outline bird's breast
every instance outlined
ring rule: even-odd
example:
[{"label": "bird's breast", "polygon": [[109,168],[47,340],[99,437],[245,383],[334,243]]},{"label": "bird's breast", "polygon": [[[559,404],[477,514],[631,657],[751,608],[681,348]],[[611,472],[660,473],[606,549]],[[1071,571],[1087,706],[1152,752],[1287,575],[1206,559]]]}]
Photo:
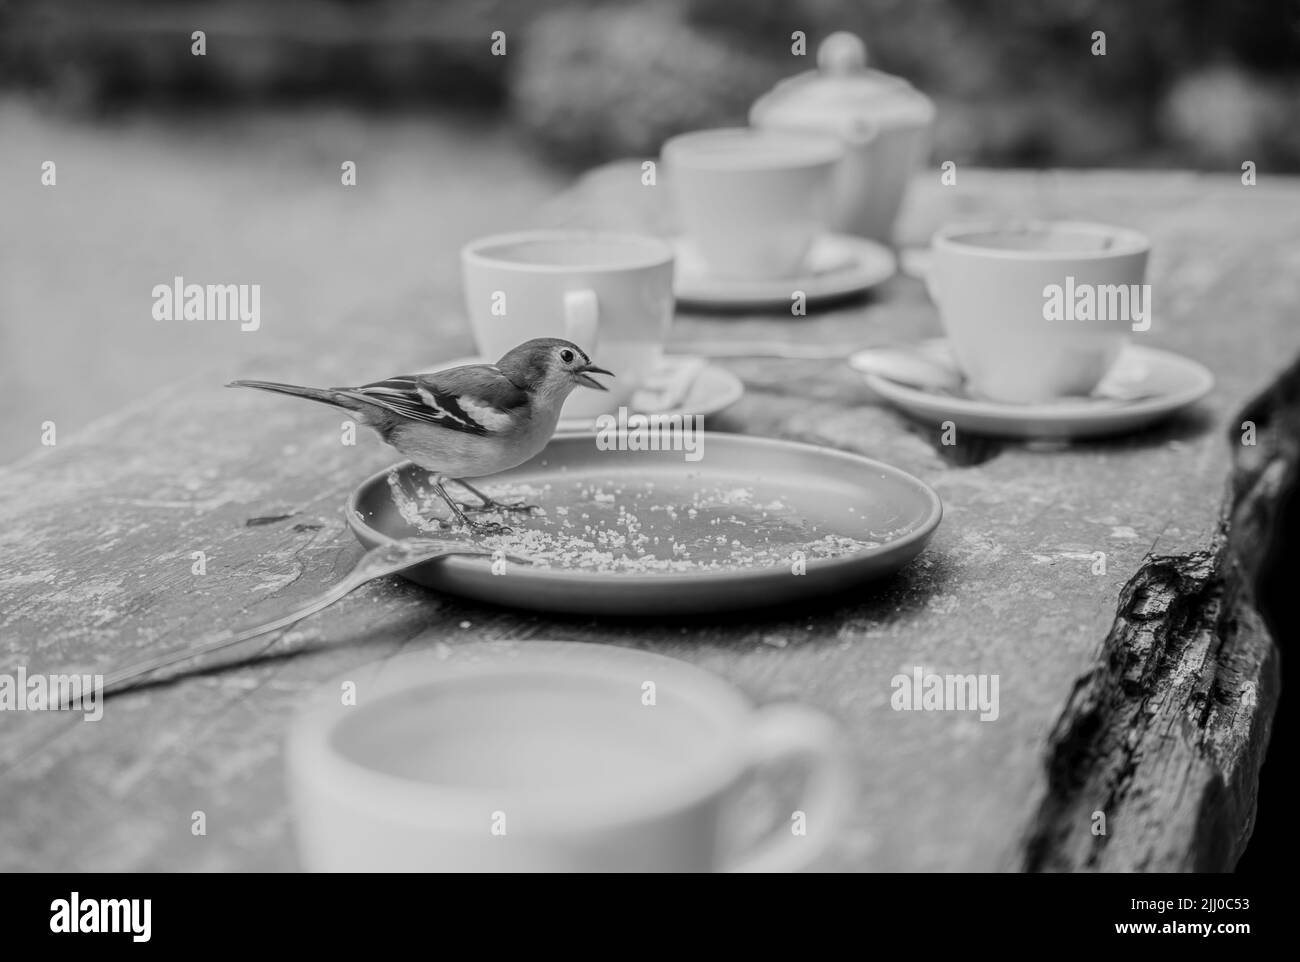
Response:
[{"label": "bird's breast", "polygon": [[396,426],[387,437],[388,442],[406,457],[427,470],[438,472],[452,478],[478,478],[502,472],[526,462],[542,450],[553,435],[559,415],[555,417],[530,418],[522,422],[516,430],[505,434],[475,435],[431,424],[406,423]]}]

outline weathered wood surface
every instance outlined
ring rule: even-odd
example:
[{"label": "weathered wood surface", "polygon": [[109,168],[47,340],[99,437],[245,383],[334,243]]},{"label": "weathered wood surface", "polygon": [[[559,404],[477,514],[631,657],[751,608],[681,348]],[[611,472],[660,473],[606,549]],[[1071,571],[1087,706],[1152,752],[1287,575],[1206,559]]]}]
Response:
[{"label": "weathered wood surface", "polygon": [[[888,460],[930,482],[945,500],[945,519],[930,548],[904,573],[846,606],[775,617],[653,624],[539,617],[459,602],[394,580],[369,587],[271,645],[254,645],[257,662],[118,697],[95,724],[52,713],[0,714],[0,869],[287,869],[296,866],[283,785],[282,736],[297,703],[314,685],[405,649],[499,638],[558,637],[638,646],[683,658],[728,677],[760,702],[794,698],[831,712],[850,735],[860,783],[854,816],[825,867],[894,870],[1230,868],[1249,835],[1256,777],[1278,693],[1276,653],[1254,610],[1250,586],[1279,493],[1295,470],[1298,375],[1280,376],[1300,350],[1300,181],[1246,188],[1233,179],[1176,174],[962,173],[959,188],[921,182],[904,215],[904,235],[918,241],[945,218],[1071,214],[1135,225],[1153,235],[1156,319],[1147,341],[1205,361],[1219,384],[1200,409],[1138,436],[1064,446],[988,442],[959,434],[955,449],[876,402],[845,364],[757,359],[726,362],[745,379],[747,396],[710,427],[818,442]],[[344,448],[337,419],[322,410],[190,381],[163,390],[0,474],[0,670],[104,669],[219,627],[268,617],[334,581],[360,551],[344,527],[342,502],[355,483],[394,457],[371,437]],[[753,337],[863,344],[913,340],[939,330],[918,281],[900,275],[866,301],[805,319],[681,317],[675,339]],[[637,166],[598,170],[539,216],[543,222],[665,228],[662,193],[640,186]],[[913,669],[1000,675],[1000,717],[892,711],[890,678]],[[333,318],[322,318],[320,381],[349,380],[357,358],[330,351]],[[1239,445],[1239,411],[1271,383],[1275,391],[1256,403],[1260,445]],[[440,321],[444,357],[467,345],[462,321],[452,309]],[[282,351],[228,374],[286,375]],[[192,551],[207,553],[207,575],[191,575]],[[191,813],[206,812],[207,836],[191,835]],[[1107,813],[1107,836],[1090,834],[1095,810]],[[1094,551],[1106,552],[1106,574],[1091,573]]]}]

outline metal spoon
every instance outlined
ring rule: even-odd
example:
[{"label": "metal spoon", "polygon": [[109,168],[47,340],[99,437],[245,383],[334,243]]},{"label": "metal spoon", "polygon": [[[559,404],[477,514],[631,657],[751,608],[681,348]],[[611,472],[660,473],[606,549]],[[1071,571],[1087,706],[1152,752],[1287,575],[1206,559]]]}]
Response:
[{"label": "metal spoon", "polygon": [[[338,583],[290,612],[258,626],[237,632],[224,631],[184,648],[137,662],[112,671],[104,676],[101,695],[106,695],[131,686],[132,682],[165,667],[231,647],[265,634],[288,627],[333,604],[357,588],[371,581],[435,559],[452,555],[495,555],[495,549],[444,539],[412,538],[400,540],[368,550]],[[512,561],[527,563],[527,559],[506,555]]]}]

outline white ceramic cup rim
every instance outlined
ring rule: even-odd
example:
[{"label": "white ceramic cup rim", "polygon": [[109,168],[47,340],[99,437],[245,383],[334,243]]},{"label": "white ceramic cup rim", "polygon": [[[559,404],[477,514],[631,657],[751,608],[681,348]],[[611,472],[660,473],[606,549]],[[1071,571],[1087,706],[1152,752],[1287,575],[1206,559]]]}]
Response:
[{"label": "white ceramic cup rim", "polygon": [[[566,274],[617,273],[662,267],[673,262],[676,253],[668,243],[659,238],[648,235],[626,232],[549,229],[539,229],[492,235],[476,239],[462,246],[461,255],[464,265],[515,272],[562,275]],[[498,249],[526,243],[550,244],[616,244],[631,248],[639,248],[640,256],[631,255],[625,260],[586,264],[550,263],[520,260],[494,253]]]},{"label": "white ceramic cup rim", "polygon": [[[675,167],[695,170],[760,172],[765,171],[798,170],[834,165],[846,154],[843,142],[839,137],[827,132],[793,128],[764,126],[719,128],[693,131],[672,137],[662,145],[661,154],[664,161]],[[695,144],[729,140],[734,141],[749,140],[759,147],[764,141],[797,147],[798,151],[763,164],[734,164],[715,159],[710,162],[699,162],[689,154],[689,148]]]},{"label": "white ceramic cup rim", "polygon": [[[1032,261],[1060,261],[1103,260],[1132,255],[1149,251],[1151,244],[1149,237],[1136,229],[1094,222],[1059,220],[1030,220],[1022,221],[960,223],[944,225],[932,236],[932,247],[968,256],[1007,260]],[[963,237],[976,234],[1021,232],[1050,231],[1112,238],[1114,243],[1106,249],[1050,250],[999,248],[964,242]]]},{"label": "white ceramic cup rim", "polygon": [[502,790],[437,783],[391,774],[353,759],[338,749],[333,740],[341,724],[361,722],[363,712],[379,712],[390,699],[431,687],[453,685],[466,679],[556,675],[570,680],[576,672],[608,682],[597,665],[583,666],[556,659],[521,654],[498,661],[442,663],[382,684],[379,691],[368,694],[365,706],[339,707],[336,685],[326,687],[334,696],[326,704],[307,710],[292,726],[289,747],[292,763],[300,770],[299,781],[310,781],[318,792],[323,781],[332,795],[346,796],[355,810],[398,815],[410,822],[428,820],[420,815],[443,805],[470,806],[487,812],[498,808],[504,795],[523,802],[552,829],[560,831],[626,824],[664,817],[720,794],[749,766],[758,761],[746,750],[748,730],[758,721],[758,710],[736,689],[699,668],[657,655],[629,649],[628,660],[663,659],[677,677],[686,675],[693,692],[692,702],[723,723],[715,744],[698,758],[673,770],[663,783],[647,788],[641,783],[625,793],[602,793],[584,798],[567,789],[546,791]]}]

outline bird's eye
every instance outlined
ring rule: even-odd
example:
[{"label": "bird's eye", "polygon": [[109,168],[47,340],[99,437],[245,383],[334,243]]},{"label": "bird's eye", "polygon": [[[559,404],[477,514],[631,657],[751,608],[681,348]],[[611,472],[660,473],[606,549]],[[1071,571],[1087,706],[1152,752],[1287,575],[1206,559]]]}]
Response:
[{"label": "bird's eye", "polygon": [[561,350],[560,357],[565,364],[572,363],[575,357],[574,352],[568,349]]}]

